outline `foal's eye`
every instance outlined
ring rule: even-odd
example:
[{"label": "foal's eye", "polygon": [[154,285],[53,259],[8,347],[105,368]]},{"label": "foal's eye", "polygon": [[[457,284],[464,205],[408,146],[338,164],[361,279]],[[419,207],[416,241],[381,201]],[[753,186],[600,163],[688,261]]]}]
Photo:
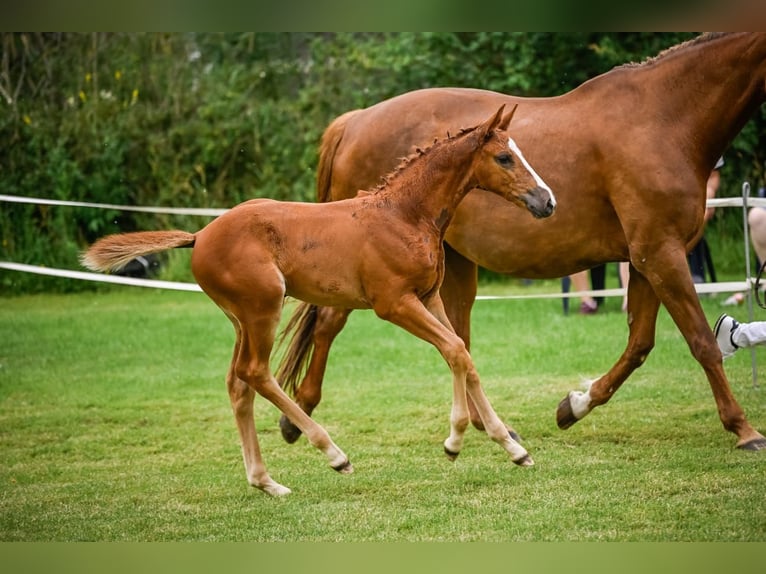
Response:
[{"label": "foal's eye", "polygon": [[499,165],[505,168],[509,168],[513,165],[514,161],[512,155],[508,153],[501,153],[496,156],[496,160]]}]

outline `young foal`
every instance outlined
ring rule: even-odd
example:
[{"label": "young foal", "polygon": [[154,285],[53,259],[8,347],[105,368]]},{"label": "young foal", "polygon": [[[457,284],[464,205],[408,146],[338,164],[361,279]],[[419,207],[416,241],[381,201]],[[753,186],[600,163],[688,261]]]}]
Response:
[{"label": "young foal", "polygon": [[240,437],[248,482],[271,495],[284,495],[291,491],[270,478],[261,455],[253,418],[253,401],[257,392],[270,401],[306,435],[310,443],[324,453],[333,469],[347,474],[353,470],[344,452],[336,446],[325,429],[303,412],[282,390],[269,369],[269,361],[286,294],[317,305],[373,309],[376,314],[436,346],[453,372],[453,401],[450,436],[444,441],[445,450],[452,459],[459,453],[469,418],[466,391],[477,405],[490,438],[501,444],[517,465],[533,465],[527,451],[513,439],[485,397],[466,347],[449,324],[439,294],[444,271],[442,238],[458,204],[471,188],[482,187],[526,208],[537,217],[549,217],[556,206],[552,192],[531,169],[505,131],[516,108],[503,117],[503,106],[482,124],[436,144],[407,161],[376,190],[351,199],[325,204],[292,203],[260,199],[238,205],[195,234],[179,231],[140,232],[114,235],[99,240],[81,257],[85,267],[100,271],[115,270],[137,256],[177,247],[193,247],[191,268],[200,287],[228,316],[237,332],[233,357],[226,381]]}]

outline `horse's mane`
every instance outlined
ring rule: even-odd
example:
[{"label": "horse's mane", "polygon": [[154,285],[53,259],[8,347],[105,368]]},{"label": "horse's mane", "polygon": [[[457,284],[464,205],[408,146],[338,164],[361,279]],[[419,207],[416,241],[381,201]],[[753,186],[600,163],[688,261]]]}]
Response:
[{"label": "horse's mane", "polygon": [[640,62],[630,62],[615,67],[614,69],[619,69],[632,68],[651,65],[668,56],[696,45],[706,43],[731,33],[727,32],[707,32],[683,42],[666,48],[656,55],[647,58]]},{"label": "horse's mane", "polygon": [[424,156],[430,153],[434,150],[467,134],[476,130],[478,126],[474,126],[469,128],[463,128],[454,136],[447,133],[446,137],[441,139],[437,138],[429,145],[423,148],[417,146],[415,151],[407,156],[401,158],[397,166],[387,174],[381,177],[381,182],[374,188],[365,193],[375,194],[388,188],[393,182],[398,177],[412,164]]}]

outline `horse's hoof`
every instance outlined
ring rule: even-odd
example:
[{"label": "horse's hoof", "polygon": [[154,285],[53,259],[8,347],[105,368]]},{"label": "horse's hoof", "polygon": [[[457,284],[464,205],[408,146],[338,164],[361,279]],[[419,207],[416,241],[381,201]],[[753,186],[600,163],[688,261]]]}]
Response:
[{"label": "horse's hoof", "polygon": [[557,424],[559,428],[563,430],[571,427],[578,421],[573,412],[569,395],[567,395],[559,404],[556,411],[557,417]]},{"label": "horse's hoof", "polygon": [[532,466],[534,465],[534,461],[533,460],[529,454],[525,454],[525,455],[518,459],[513,461],[516,465],[526,467]]},{"label": "horse's hoof", "polygon": [[338,465],[332,466],[334,470],[342,474],[349,474],[353,473],[353,467],[349,460],[347,459]]},{"label": "horse's hoof", "polygon": [[287,443],[292,444],[298,440],[302,434],[302,431],[296,426],[284,415],[282,415],[279,420],[279,424],[283,438]]},{"label": "horse's hoof", "polygon": [[760,437],[737,446],[738,449],[749,451],[757,451],[766,450],[766,438]]},{"label": "horse's hoof", "polygon": [[449,449],[445,446],[444,449],[445,454],[450,461],[454,462],[457,458],[459,454],[459,452],[455,452]]}]

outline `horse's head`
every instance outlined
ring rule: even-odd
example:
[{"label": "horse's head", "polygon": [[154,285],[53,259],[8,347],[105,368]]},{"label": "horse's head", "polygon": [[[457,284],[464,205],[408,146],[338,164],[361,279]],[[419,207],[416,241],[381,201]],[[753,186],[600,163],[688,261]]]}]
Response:
[{"label": "horse's head", "polygon": [[516,109],[517,104],[504,116],[504,104],[497,112],[476,128],[481,149],[477,157],[474,174],[478,181],[477,187],[495,193],[516,204],[525,207],[537,218],[548,217],[555,211],[556,200],[552,191],[525,159],[520,149],[508,132],[508,127]]}]

